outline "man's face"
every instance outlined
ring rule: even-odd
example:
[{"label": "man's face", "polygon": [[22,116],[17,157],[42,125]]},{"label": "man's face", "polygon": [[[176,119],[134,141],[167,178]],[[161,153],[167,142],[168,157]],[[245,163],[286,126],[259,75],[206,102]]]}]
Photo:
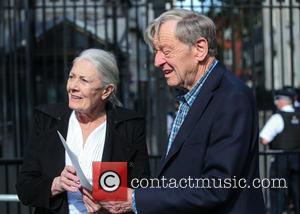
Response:
[{"label": "man's face", "polygon": [[101,87],[101,80],[94,64],[89,61],[84,59],[80,59],[74,63],[69,75],[69,78],[67,84],[67,90],[69,98],[69,107],[74,110],[85,113],[92,113],[99,105],[103,105],[103,98],[102,100],[103,91]]},{"label": "man's face", "polygon": [[293,103],[293,102],[292,98],[286,96],[278,95],[274,97],[274,103],[277,108],[278,109],[280,110],[281,109],[285,106],[288,105],[292,105]]},{"label": "man's face", "polygon": [[171,20],[162,24],[160,28],[159,34],[156,34],[153,41],[155,50],[155,66],[159,68],[163,71],[165,77],[168,85],[174,87],[181,87],[190,90],[195,83],[196,82],[195,77],[198,70],[198,61],[196,57],[196,49],[194,46],[190,46],[178,40],[175,36],[175,32],[177,24],[177,21]]}]

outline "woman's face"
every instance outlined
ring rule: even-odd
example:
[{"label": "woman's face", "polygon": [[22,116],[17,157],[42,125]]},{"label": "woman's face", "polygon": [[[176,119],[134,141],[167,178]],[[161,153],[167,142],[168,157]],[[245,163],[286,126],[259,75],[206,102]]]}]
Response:
[{"label": "woman's face", "polygon": [[67,83],[67,89],[69,101],[69,107],[74,110],[79,112],[86,113],[91,113],[96,110],[100,107],[104,105],[106,100],[107,96],[105,96],[105,91],[102,86],[102,82],[94,64],[88,60],[84,59],[80,59],[74,63],[69,75]]}]

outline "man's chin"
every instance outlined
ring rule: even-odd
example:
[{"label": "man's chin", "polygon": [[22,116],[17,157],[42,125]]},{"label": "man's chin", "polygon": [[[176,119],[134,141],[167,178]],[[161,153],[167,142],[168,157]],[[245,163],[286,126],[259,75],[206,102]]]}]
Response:
[{"label": "man's chin", "polygon": [[173,81],[170,79],[166,79],[167,85],[171,87],[178,87],[179,86],[178,82]]},{"label": "man's chin", "polygon": [[167,81],[168,86],[172,87],[176,87],[177,83],[178,82],[176,82],[171,78],[166,78],[166,83]]}]

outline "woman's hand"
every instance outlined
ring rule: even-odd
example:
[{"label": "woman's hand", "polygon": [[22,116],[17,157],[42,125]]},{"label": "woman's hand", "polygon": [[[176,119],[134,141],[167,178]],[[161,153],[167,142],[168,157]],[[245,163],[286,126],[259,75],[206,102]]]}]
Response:
[{"label": "woman's hand", "polygon": [[96,201],[93,198],[90,191],[86,189],[82,188],[82,191],[83,201],[87,209],[88,213],[102,213],[100,214],[109,213],[103,209],[100,208],[102,208],[100,204]]},{"label": "woman's hand", "polygon": [[51,190],[52,196],[54,196],[60,193],[65,191],[76,192],[81,187],[80,180],[78,176],[76,176],[76,172],[73,166],[68,166],[67,164],[61,173],[61,175],[57,177],[55,177],[52,183]]}]

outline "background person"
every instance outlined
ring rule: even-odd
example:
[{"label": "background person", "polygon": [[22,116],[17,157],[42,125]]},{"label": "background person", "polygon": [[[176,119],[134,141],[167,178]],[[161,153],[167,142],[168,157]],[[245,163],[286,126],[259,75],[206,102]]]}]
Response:
[{"label": "background person", "polygon": [[19,198],[24,204],[36,207],[36,213],[80,213],[95,212],[88,202],[83,200],[82,194],[79,190],[82,186],[74,168],[57,134],[57,130],[65,137],[68,145],[77,156],[82,169],[88,179],[92,184],[92,161],[121,161],[128,162],[128,179],[149,177],[149,162],[145,139],[145,121],[141,116],[130,110],[124,109],[116,96],[119,72],[113,55],[103,50],[97,49],[89,49],[82,52],[73,62],[66,87],[69,100],[68,105],[62,104],[57,104],[40,106],[35,109],[35,115],[32,133],[25,150],[24,162],[20,171],[18,182],[16,186]]},{"label": "background person", "polygon": [[[300,113],[295,111],[293,104],[294,93],[289,89],[285,88],[275,92],[274,103],[277,109],[276,113],[272,115],[263,128],[260,133],[261,143],[265,145],[269,145],[271,149],[287,151],[292,151],[300,149]],[[300,171],[299,166],[299,156],[296,154],[289,154],[283,155],[277,154],[271,164],[270,173],[270,178],[285,178],[288,183],[289,190],[292,196],[295,213],[299,213],[300,212],[299,208],[300,198],[299,192],[300,188],[299,180],[300,176],[299,175]],[[271,214],[282,213],[285,209],[288,202],[287,192],[286,189],[270,189],[271,207]]]}]

